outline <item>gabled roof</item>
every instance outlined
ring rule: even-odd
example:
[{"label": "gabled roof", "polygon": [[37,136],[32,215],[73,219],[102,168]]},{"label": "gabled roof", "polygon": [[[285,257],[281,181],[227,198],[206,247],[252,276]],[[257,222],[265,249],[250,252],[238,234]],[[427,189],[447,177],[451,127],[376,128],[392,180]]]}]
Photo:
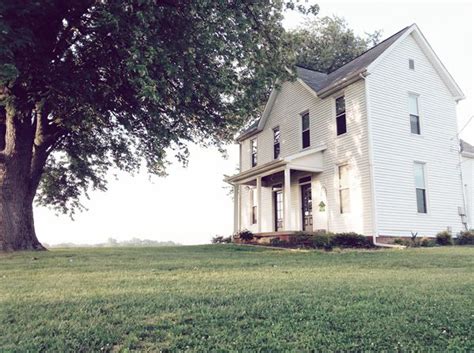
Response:
[{"label": "gabled roof", "polygon": [[[300,66],[296,66],[296,73],[297,79],[300,83],[314,94],[321,98],[325,98],[340,89],[360,79],[362,75],[366,75],[372,71],[382,59],[386,55],[399,43],[411,33],[440,76],[450,91],[456,101],[463,99],[464,95],[454,80],[447,71],[426,40],[416,24],[406,27],[363,53],[348,63],[328,74],[305,68]],[[274,88],[262,116],[258,122],[251,125],[239,134],[237,140],[241,140],[250,136],[262,130],[277,94]]]}]

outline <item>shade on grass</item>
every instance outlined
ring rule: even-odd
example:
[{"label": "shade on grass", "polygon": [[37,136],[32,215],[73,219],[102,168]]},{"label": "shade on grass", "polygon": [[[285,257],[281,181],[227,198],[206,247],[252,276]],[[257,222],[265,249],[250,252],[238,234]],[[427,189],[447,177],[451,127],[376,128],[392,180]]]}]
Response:
[{"label": "shade on grass", "polygon": [[116,248],[55,250],[43,253],[0,254],[0,350],[32,351],[47,350],[53,351],[190,350],[194,351],[217,350],[277,351],[326,350],[449,350],[474,351],[474,304],[474,247],[451,247],[422,249],[332,252],[272,250],[231,245],[163,248]]}]

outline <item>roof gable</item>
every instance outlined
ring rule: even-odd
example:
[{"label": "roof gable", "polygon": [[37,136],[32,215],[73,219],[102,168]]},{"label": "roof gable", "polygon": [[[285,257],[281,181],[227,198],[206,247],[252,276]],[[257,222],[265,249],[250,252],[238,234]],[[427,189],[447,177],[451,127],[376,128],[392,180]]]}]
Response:
[{"label": "roof gable", "polygon": [[[329,96],[333,93],[358,80],[362,74],[370,74],[385,57],[390,54],[395,47],[411,34],[436,70],[456,101],[464,99],[464,94],[439,59],[415,23],[410,26],[406,27],[363,53],[348,63],[328,74],[305,68],[300,66],[296,66],[296,71],[297,81],[317,97],[324,98]],[[261,118],[239,134],[237,138],[240,141],[257,133],[263,129],[276,97],[278,89],[274,88],[266,105]]]},{"label": "roof gable", "polygon": [[385,57],[389,55],[407,36],[412,35],[415,41],[426,56],[440,77],[446,85],[454,99],[457,101],[464,99],[465,97],[462,91],[449,73],[425,38],[416,24],[414,24],[407,28],[407,29],[395,42],[367,67],[368,73],[372,72],[383,59]]}]

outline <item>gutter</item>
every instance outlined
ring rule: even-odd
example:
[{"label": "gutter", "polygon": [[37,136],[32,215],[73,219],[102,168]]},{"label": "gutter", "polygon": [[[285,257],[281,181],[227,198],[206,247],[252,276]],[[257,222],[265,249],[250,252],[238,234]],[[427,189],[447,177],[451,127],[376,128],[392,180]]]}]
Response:
[{"label": "gutter", "polygon": [[366,67],[355,72],[345,79],[342,80],[337,83],[333,84],[326,88],[317,92],[318,95],[321,99],[329,96],[333,93],[359,80],[361,77],[364,78],[363,76],[366,72]]}]

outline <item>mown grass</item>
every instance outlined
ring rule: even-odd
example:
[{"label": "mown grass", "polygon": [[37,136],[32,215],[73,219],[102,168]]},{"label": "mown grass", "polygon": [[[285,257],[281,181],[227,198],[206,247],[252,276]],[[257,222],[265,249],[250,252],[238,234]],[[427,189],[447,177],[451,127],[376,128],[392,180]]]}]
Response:
[{"label": "mown grass", "polygon": [[401,351],[474,351],[474,247],[453,247],[398,250],[350,251],[326,253],[317,251],[299,252],[227,245],[185,247],[155,248],[66,249],[46,252],[0,255],[0,351],[160,351],[307,351],[313,349],[321,351],[346,350]]}]

